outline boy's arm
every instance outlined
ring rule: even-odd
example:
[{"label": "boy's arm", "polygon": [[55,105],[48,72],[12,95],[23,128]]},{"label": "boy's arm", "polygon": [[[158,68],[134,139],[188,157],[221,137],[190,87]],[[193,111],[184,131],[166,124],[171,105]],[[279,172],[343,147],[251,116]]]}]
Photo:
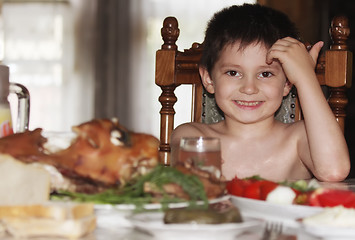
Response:
[{"label": "boy's arm", "polygon": [[267,62],[269,63],[275,59],[279,60],[289,81],[296,86],[298,95],[304,118],[305,129],[308,137],[300,145],[299,153],[301,158],[304,163],[312,172],[316,178],[322,181],[340,181],[346,178],[350,169],[350,163],[347,145],[342,131],[324,96],[315,74],[314,69],[316,60],[323,43],[319,42],[313,46],[309,53],[301,42],[291,38],[285,38],[276,42],[270,50],[267,56]]}]

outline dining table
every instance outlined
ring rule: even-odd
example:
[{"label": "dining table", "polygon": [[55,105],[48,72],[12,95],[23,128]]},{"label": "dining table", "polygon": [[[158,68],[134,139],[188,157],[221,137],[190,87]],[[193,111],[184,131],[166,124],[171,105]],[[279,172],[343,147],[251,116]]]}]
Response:
[{"label": "dining table", "polygon": [[[175,231],[171,232],[163,227],[155,229],[155,231],[165,232],[164,236],[153,232],[137,226],[134,221],[134,216],[137,214],[130,208],[120,207],[109,205],[95,205],[95,212],[97,219],[97,226],[93,233],[80,238],[80,240],[163,240],[161,239],[178,240],[200,239],[207,240],[217,239],[216,235],[210,235],[212,236],[206,238],[206,235],[200,238],[199,235],[190,235],[190,231],[184,231],[183,229],[179,232]],[[304,231],[300,224],[296,227],[283,226],[283,232],[277,237],[272,240],[326,240],[326,238],[321,238],[308,233]],[[232,234],[230,237],[226,238],[221,235],[220,239],[223,240],[227,239],[238,240],[264,240],[263,235],[268,218],[258,219],[262,223],[239,234]],[[349,179],[338,183],[320,183],[321,186],[328,188],[347,189],[355,191],[355,179]],[[16,239],[3,233],[0,239],[7,240],[12,240]],[[56,238],[47,238],[34,238],[37,240],[57,240]],[[146,222],[147,227],[149,227],[150,222]],[[64,240],[62,238],[58,238],[58,240]]]},{"label": "dining table", "polygon": [[[329,238],[320,236],[313,234],[302,225],[302,217],[290,220],[288,215],[290,209],[294,212],[298,205],[280,205],[270,204],[266,201],[245,199],[230,195],[221,196],[221,201],[229,201],[239,209],[243,219],[242,223],[233,223],[232,226],[225,224],[211,224],[207,226],[203,226],[200,224],[170,224],[175,226],[169,226],[163,222],[162,217],[163,212],[160,208],[153,204],[155,208],[145,209],[148,211],[136,212],[133,204],[120,204],[116,205],[104,204],[94,204],[96,220],[96,229],[91,233],[82,237],[77,240],[161,240],[165,239],[172,240],[196,240],[200,239],[207,240],[294,240],[330,240]],[[55,148],[64,149],[69,146],[74,136],[73,133],[66,133],[58,135],[58,133],[44,133],[48,139],[47,148],[51,147]],[[318,182],[321,187],[325,188],[349,190],[355,192],[355,179],[351,178],[341,182]],[[282,233],[273,239],[264,238],[265,234],[265,230],[269,223],[282,223]],[[0,240],[15,240],[19,239],[9,235],[5,230],[0,223]],[[31,238],[31,240],[63,240],[63,238],[56,238],[46,236],[42,237]],[[316,207],[305,206],[301,206],[307,208],[308,213]],[[351,236],[348,240],[355,239],[355,227]],[[341,240],[334,237],[332,240]],[[328,228],[328,232],[333,230]]]},{"label": "dining table", "polygon": [[[265,227],[269,220],[267,217],[260,219],[256,215],[254,218],[262,222],[261,223],[239,234],[224,235],[222,225],[220,226],[222,230],[220,234],[218,231],[218,226],[212,226],[217,229],[216,233],[206,237],[206,233],[201,239],[198,232],[193,235],[189,234],[191,229],[182,229],[178,232],[175,230],[171,232],[162,225],[155,229],[146,229],[153,223],[149,222],[143,222],[147,228],[141,227],[135,223],[134,216],[141,213],[137,213],[130,207],[110,205],[105,204],[103,205],[95,205],[96,225],[96,229],[91,233],[78,240],[161,240],[165,239],[172,240],[196,240],[200,239],[202,240],[217,239],[216,236],[221,235],[221,240],[229,239],[234,240],[268,240],[268,238],[263,238]],[[328,238],[323,238],[315,236],[304,230],[301,224],[294,226],[283,226],[282,234],[271,240],[328,240]],[[321,187],[336,189],[346,189],[355,191],[355,179],[348,179],[342,182],[332,183],[320,183]],[[5,240],[13,240],[18,239],[0,231],[0,239]],[[41,238],[30,238],[33,240],[63,240],[63,238],[52,238],[45,237]],[[232,196],[224,196],[224,200],[228,199]],[[199,230],[197,226],[197,230],[202,234],[204,230]],[[243,209],[240,209],[243,217]],[[265,211],[270,210],[265,207]],[[153,212],[163,212],[158,210]],[[253,217],[249,215],[248,218]],[[338,238],[331,238],[334,240]],[[152,211],[151,209],[148,213]]]},{"label": "dining table", "polygon": [[[129,219],[129,215],[125,215],[124,221],[119,217],[115,220],[111,220],[112,214],[111,216],[109,210],[105,220],[105,214],[99,213],[98,224],[97,228],[92,236],[87,236],[87,240],[121,239],[124,240],[161,240],[160,236],[156,237],[133,226]],[[289,227],[285,226],[283,232],[275,240],[322,240],[326,238],[318,237],[308,233],[299,224],[298,228],[293,226]],[[267,218],[263,219],[264,223],[239,235],[236,236],[232,239],[239,240],[263,240],[263,236],[265,228],[265,225],[268,220]],[[355,192],[355,179],[347,179],[342,182],[319,182],[320,186],[325,188],[340,189],[347,189]],[[184,240],[189,239],[185,236],[176,236],[172,233],[169,238],[164,238],[169,240],[182,239]]]}]

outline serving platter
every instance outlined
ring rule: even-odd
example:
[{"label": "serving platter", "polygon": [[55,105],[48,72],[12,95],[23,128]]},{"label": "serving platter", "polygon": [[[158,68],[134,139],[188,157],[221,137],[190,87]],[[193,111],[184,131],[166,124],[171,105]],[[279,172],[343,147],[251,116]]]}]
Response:
[{"label": "serving platter", "polygon": [[299,205],[284,205],[272,203],[265,201],[246,198],[243,197],[231,196],[231,201],[235,206],[239,208],[243,216],[254,217],[270,221],[282,222],[285,226],[297,228],[301,226],[299,220],[306,217],[311,216],[324,210],[320,207],[315,207]]},{"label": "serving platter", "polygon": [[263,223],[263,221],[255,219],[246,218],[243,222],[239,223],[211,224],[165,224],[163,221],[164,213],[160,212],[145,212],[147,213],[134,214],[130,219],[135,229],[148,233],[158,240],[163,239],[168,239],[172,240],[177,239],[192,240],[199,239],[210,240],[220,239],[227,240],[238,239],[238,236],[245,232],[253,229],[260,228]]},{"label": "serving platter", "polygon": [[[176,203],[168,203],[165,207],[163,204],[159,203],[155,203],[143,204],[140,209],[147,210],[159,210],[165,208],[163,207],[170,208],[179,208],[188,207],[190,203],[191,202],[180,202]],[[110,204],[95,204],[95,210],[126,210],[130,211],[135,210],[137,209],[136,205],[132,204],[114,204],[116,205]],[[209,200],[208,203],[211,204],[226,201],[230,199],[230,195],[224,195],[224,196],[217,198]],[[197,201],[196,204],[201,205],[205,203],[202,201]]]},{"label": "serving platter", "polygon": [[316,225],[312,225],[302,224],[302,226],[305,232],[311,235],[322,239],[323,240],[351,240],[355,239],[355,228],[337,227]]},{"label": "serving platter", "polygon": [[355,239],[355,225],[354,221],[355,215],[355,208],[346,208],[342,206],[336,206],[334,207],[327,207],[320,213],[310,217],[304,218],[302,221],[302,225],[304,232],[317,237],[328,240],[332,239],[336,240],[343,239]]},{"label": "serving platter", "polygon": [[[137,208],[134,204],[95,204],[94,207],[97,218],[97,222],[99,227],[114,229],[118,227],[132,227],[132,223],[129,217],[134,213]],[[158,211],[163,210],[163,205],[159,203],[151,203],[149,204],[145,204],[140,207],[140,210],[147,211]],[[169,208],[179,208],[188,207],[190,203],[188,202],[180,202],[178,203],[172,203],[168,204],[164,207]],[[231,198],[228,194],[219,198],[209,200],[209,204],[212,204],[227,201]],[[202,200],[195,203],[198,204],[203,204]]]}]

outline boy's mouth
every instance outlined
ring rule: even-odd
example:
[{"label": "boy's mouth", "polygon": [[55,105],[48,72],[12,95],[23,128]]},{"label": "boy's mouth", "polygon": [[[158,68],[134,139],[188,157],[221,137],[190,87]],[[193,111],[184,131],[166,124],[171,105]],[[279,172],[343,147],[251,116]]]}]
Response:
[{"label": "boy's mouth", "polygon": [[256,106],[262,103],[262,101],[245,101],[235,100],[236,104],[243,106],[252,107],[252,106]]}]

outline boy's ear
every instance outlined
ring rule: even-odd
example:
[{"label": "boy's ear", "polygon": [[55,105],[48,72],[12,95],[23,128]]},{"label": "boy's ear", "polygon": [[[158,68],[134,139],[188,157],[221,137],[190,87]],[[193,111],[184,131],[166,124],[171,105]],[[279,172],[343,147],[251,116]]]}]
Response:
[{"label": "boy's ear", "polygon": [[292,88],[293,84],[288,80],[286,80],[284,88],[283,96],[287,96]]},{"label": "boy's ear", "polygon": [[205,67],[199,67],[199,72],[201,77],[202,83],[205,88],[209,93],[214,94],[214,87],[213,82],[208,71]]}]

